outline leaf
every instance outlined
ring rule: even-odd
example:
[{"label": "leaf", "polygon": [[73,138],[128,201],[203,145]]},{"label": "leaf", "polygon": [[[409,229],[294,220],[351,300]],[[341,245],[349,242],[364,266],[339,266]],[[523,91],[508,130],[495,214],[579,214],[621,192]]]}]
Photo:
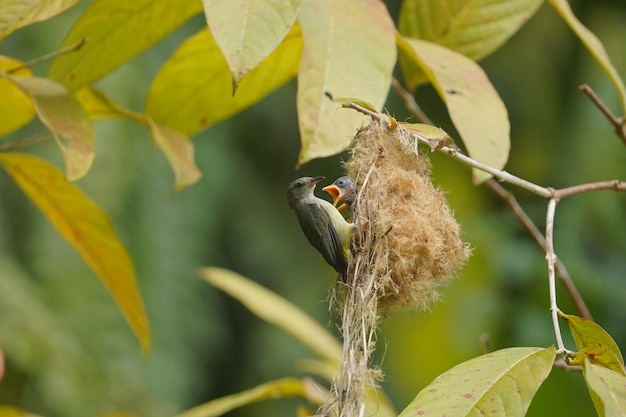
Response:
[{"label": "leaf", "polygon": [[[451,50],[432,43],[398,36],[398,45],[415,63],[422,68],[447,107],[452,121],[460,135],[471,157],[496,169],[502,169],[507,161],[510,148],[510,126],[506,107],[480,66],[468,58]],[[474,169],[474,182],[479,183],[489,178],[490,174]]]},{"label": "leaf", "polygon": [[[626,376],[624,369],[624,360],[618,346],[614,340],[604,329],[594,322],[574,315],[560,314],[568,323],[575,342],[581,354],[591,359],[596,363],[613,370]],[[578,362],[583,363],[582,357]]]},{"label": "leaf", "polygon": [[174,172],[175,178],[175,191],[179,191],[188,186],[198,181],[202,175],[194,162],[194,148],[193,144],[187,135],[176,130],[155,123],[148,117],[150,131],[154,140],[168,160]]},{"label": "leaf", "polygon": [[587,357],[584,365],[585,379],[599,417],[611,416],[609,417],[626,416],[626,377],[621,373],[616,372],[603,366],[595,364]]},{"label": "leaf", "polygon": [[92,2],[70,30],[60,47],[68,47],[86,38],[87,43],[76,52],[62,55],[53,60],[48,77],[62,83],[71,91],[75,91],[98,80],[136,55],[152,46],[176,29],[194,15],[202,12],[202,4],[200,0],[181,1],[177,0],[138,0],[131,2],[124,0],[102,0]]},{"label": "leaf", "polygon": [[338,153],[346,148],[366,116],[352,111],[338,111],[337,104],[327,98],[326,93],[342,97],[358,97],[363,101],[371,103],[374,108],[382,108],[389,90],[392,73],[396,60],[395,27],[384,4],[379,0],[303,1],[298,19],[302,28],[304,47],[298,78],[297,106],[302,146],[298,161],[298,166],[312,159]]},{"label": "leaf", "polygon": [[342,105],[342,107],[349,107],[349,103],[353,103],[358,105],[362,107],[375,113],[380,113],[379,110],[370,103],[360,99],[344,97],[335,98],[331,96],[329,92],[325,94],[332,100]]},{"label": "leaf", "polygon": [[555,347],[544,348],[508,348],[478,357],[458,365],[438,377],[428,386],[422,390],[406,409],[398,417],[421,416],[442,416],[453,417],[481,415],[497,417],[511,417],[524,416],[534,395],[551,370],[555,355]]},{"label": "leaf", "polygon": [[72,181],[80,178],[86,174],[92,165],[95,149],[95,143],[94,128],[78,101],[60,84],[45,78],[31,77],[6,76],[34,100],[36,112],[40,120],[53,134],[62,152],[65,161],[67,178]]},{"label": "leaf", "polygon": [[86,196],[72,183],[66,180],[56,168],[43,160],[31,155],[15,153],[0,153],[0,163],[16,183],[41,211],[64,238],[75,248],[108,288],[138,339],[144,356],[149,352],[151,343],[149,324],[137,286],[134,268],[126,250],[115,234],[110,220],[104,211]]},{"label": "leaf", "polygon": [[93,119],[108,118],[122,118],[132,120],[142,124],[148,128],[154,141],[167,159],[175,175],[175,191],[178,191],[197,182],[202,175],[194,161],[194,145],[188,136],[178,131],[157,124],[148,116],[128,110],[113,102],[103,93],[96,89],[84,87],[75,94],[75,95],[88,113]]},{"label": "leaf", "polygon": [[619,74],[613,65],[601,41],[578,20],[572,11],[567,0],[549,0],[549,2],[556,10],[569,27],[571,28],[611,80],[619,96],[623,110],[626,114],[626,89],[622,80]]},{"label": "leaf", "polygon": [[271,0],[265,1],[243,0],[203,0],[206,19],[212,35],[228,63],[232,75],[233,93],[244,77],[256,67],[280,44],[293,25],[302,0]]},{"label": "leaf", "polygon": [[435,151],[445,146],[450,146],[455,144],[452,138],[442,129],[433,125],[417,123],[416,124],[400,123],[399,125],[412,135],[416,135],[428,141],[431,151]]},{"label": "leaf", "polygon": [[[489,55],[501,46],[525,24],[538,9],[544,0],[503,0],[496,2],[492,0],[404,0],[399,11],[398,26],[400,33],[408,37],[420,39],[441,45],[465,55],[476,62]],[[402,69],[408,86],[412,90],[426,80],[422,72],[409,72]],[[400,58],[403,66],[404,59]]]},{"label": "leaf", "polygon": [[73,6],[78,0],[31,0],[27,1],[21,0],[4,0],[0,8],[0,41],[14,31],[20,28],[52,17]]},{"label": "leaf", "polygon": [[[0,97],[3,97],[0,101],[0,136],[4,135],[20,128],[32,120],[35,114],[34,101],[13,82],[5,78],[0,78]],[[23,77],[32,77],[32,71],[26,67],[22,67],[22,62],[8,57],[0,56],[0,71],[8,72],[18,68],[21,68],[11,73]]]},{"label": "leaf", "polygon": [[186,40],[162,67],[149,88],[146,107],[148,113],[156,122],[189,134],[195,134],[232,115],[254,104],[295,76],[302,48],[302,41],[299,29],[296,25],[277,49],[273,52],[241,82],[234,97],[232,93],[231,80],[227,64],[208,29],[204,29]]},{"label": "leaf", "polygon": [[240,275],[225,269],[211,267],[198,270],[200,277],[244,304],[249,310],[262,319],[282,329],[322,358],[338,365],[342,347],[332,335],[309,316],[296,306],[260,285]]},{"label": "leaf", "polygon": [[263,400],[291,397],[306,397],[306,391],[302,380],[295,378],[285,378],[265,383],[241,392],[216,399],[178,414],[176,417],[213,417],[222,415],[239,407]]}]

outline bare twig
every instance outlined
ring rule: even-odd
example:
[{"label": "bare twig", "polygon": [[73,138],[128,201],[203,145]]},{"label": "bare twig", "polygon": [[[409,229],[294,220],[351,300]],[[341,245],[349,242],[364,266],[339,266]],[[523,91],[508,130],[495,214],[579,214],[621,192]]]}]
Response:
[{"label": "bare twig", "polygon": [[87,43],[87,39],[83,37],[78,43],[69,46],[47,54],[33,59],[7,71],[8,74],[14,73],[24,68],[29,68],[41,63],[51,60],[59,56],[76,51],[83,47]]},{"label": "bare twig", "polygon": [[13,150],[37,143],[46,139],[50,138],[53,134],[50,132],[45,132],[40,134],[29,137],[0,145],[0,152],[4,152]]},{"label": "bare twig", "polygon": [[578,185],[565,188],[554,191],[554,197],[560,199],[564,197],[582,193],[590,191],[605,190],[626,191],[626,182],[621,181],[617,180],[612,180],[608,181],[603,181]]},{"label": "bare twig", "polygon": [[[542,233],[521,206],[515,196],[493,179],[486,180],[486,183],[503,201],[541,249],[544,253],[546,250],[546,239]],[[593,320],[592,316],[583,299],[573,281],[565,265],[558,257],[555,264],[557,274],[576,306],[581,316],[589,320]]]},{"label": "bare twig", "polygon": [[427,124],[434,125],[430,118],[424,113],[412,94],[407,90],[402,85],[397,79],[398,78],[392,77],[392,86],[400,96],[404,102],[406,107],[421,121]]},{"label": "bare twig", "polygon": [[556,208],[558,200],[552,197],[549,201],[546,217],[546,258],[548,265],[549,291],[550,307],[555,335],[557,342],[558,353],[563,354],[568,352],[565,348],[562,338],[559,322],[559,313],[560,311],[557,304],[555,271],[556,255],[554,251],[553,240],[554,220]]},{"label": "bare twig", "polygon": [[605,116],[614,127],[617,135],[619,136],[626,146],[626,117],[618,117],[614,115],[610,109],[606,106],[589,85],[584,84],[579,87],[582,92],[592,101]]}]

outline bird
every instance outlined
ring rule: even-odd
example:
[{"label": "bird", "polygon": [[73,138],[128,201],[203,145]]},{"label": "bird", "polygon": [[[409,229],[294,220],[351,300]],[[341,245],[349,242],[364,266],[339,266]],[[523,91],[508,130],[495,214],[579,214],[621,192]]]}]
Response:
[{"label": "bird", "polygon": [[327,263],[332,266],[341,276],[344,283],[347,278],[347,267],[350,254],[350,239],[353,226],[345,220],[342,214],[329,202],[315,196],[314,191],[317,183],[326,177],[317,175],[316,177],[302,177],[295,180],[289,185],[287,193],[288,204],[295,214],[303,232],[309,243],[321,253]]},{"label": "bird", "polygon": [[[355,184],[351,177],[343,176],[337,179],[331,184],[321,189],[330,194],[333,199],[333,205],[338,208],[339,211],[343,211],[349,209],[355,198]],[[344,203],[337,207],[337,204],[344,201]]]}]

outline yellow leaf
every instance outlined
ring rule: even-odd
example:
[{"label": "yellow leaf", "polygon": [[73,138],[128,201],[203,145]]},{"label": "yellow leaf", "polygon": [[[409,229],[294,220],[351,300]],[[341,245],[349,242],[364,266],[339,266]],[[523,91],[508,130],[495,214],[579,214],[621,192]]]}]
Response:
[{"label": "yellow leaf", "polygon": [[174,172],[175,178],[175,191],[179,191],[184,188],[198,181],[202,175],[194,162],[194,148],[193,144],[188,136],[176,130],[163,126],[158,125],[148,118],[150,132],[151,130],[152,137],[168,160]]},{"label": "yellow leaf", "polygon": [[226,62],[208,29],[204,29],[186,40],[162,67],[150,86],[146,105],[147,111],[157,123],[171,127],[188,134],[194,134],[252,105],[295,76],[300,58],[302,43],[299,27],[295,25],[279,47],[274,50],[264,61],[243,79],[234,96],[231,87],[231,77]]},{"label": "yellow leaf", "polygon": [[75,180],[85,175],[88,171],[92,164],[95,150],[95,143],[94,128],[80,104],[62,85],[45,78],[10,76],[6,76],[34,100],[37,114],[39,118],[50,130],[54,136],[62,152],[66,167],[66,175],[69,180]]},{"label": "yellow leaf", "polygon": [[437,150],[445,146],[449,146],[454,144],[453,139],[441,128],[431,125],[418,123],[414,124],[400,123],[399,125],[412,135],[416,135],[427,140],[428,141],[432,151]]},{"label": "yellow leaf", "polygon": [[282,41],[293,25],[295,20],[298,9],[302,0],[270,0],[266,1],[248,0],[203,0],[206,19],[213,37],[218,45],[228,63],[233,79],[233,93],[244,76],[252,70],[270,54]]},{"label": "yellow leaf", "polygon": [[144,356],[150,349],[151,339],[148,321],[137,286],[134,268],[126,250],[115,234],[110,220],[104,211],[86,196],[72,183],[66,180],[56,168],[43,160],[31,155],[15,153],[0,153],[0,163],[17,184],[67,241],[72,244],[108,288],[138,339]]},{"label": "yellow leaf", "polygon": [[381,108],[387,96],[396,59],[395,27],[384,4],[379,0],[309,0],[303,2],[298,16],[304,40],[304,48],[298,76],[297,106],[302,146],[298,162],[299,166],[312,159],[338,153],[347,147],[356,130],[366,117],[358,112],[338,110],[338,105],[326,97],[326,91],[334,96],[355,97],[372,104],[374,108]]},{"label": "yellow leaf", "polygon": [[[34,101],[11,81],[4,78],[0,78],[0,108],[0,136],[4,135],[18,129],[31,121],[35,114]],[[10,71],[16,68],[21,68],[11,73],[18,76],[27,77],[32,77],[32,72],[29,68],[21,67],[22,62],[8,57],[0,56],[0,71]]]},{"label": "yellow leaf", "polygon": [[167,159],[175,175],[175,191],[178,191],[196,182],[202,175],[194,161],[194,145],[188,136],[173,129],[158,125],[148,116],[128,110],[113,102],[103,93],[95,88],[84,87],[74,94],[91,118],[97,119],[108,118],[122,118],[132,120],[141,124],[148,128],[153,140]]},{"label": "yellow leaf", "polygon": [[0,41],[14,31],[20,28],[49,18],[73,6],[78,0],[31,0],[27,1],[21,0],[3,0],[0,9]]},{"label": "yellow leaf", "polygon": [[561,16],[568,26],[573,30],[601,67],[608,76],[617,91],[622,104],[623,110],[626,114],[626,90],[623,81],[613,65],[601,41],[578,20],[572,11],[567,0],[549,0],[550,3]]},{"label": "yellow leaf", "polygon": [[49,77],[66,85],[73,92],[99,79],[136,55],[152,46],[176,29],[194,15],[202,11],[202,0],[188,0],[184,1],[174,0],[138,0],[130,2],[126,0],[93,1],[70,30],[60,47],[74,45],[84,38],[88,42],[77,51],[57,57],[53,62],[49,71]]},{"label": "yellow leaf", "polygon": [[213,267],[211,268],[203,268],[199,270],[200,277],[239,301],[260,318],[282,329],[313,351],[320,357],[338,366],[341,353],[341,346],[338,342],[329,332],[296,306],[253,281],[231,271],[224,269]]},{"label": "yellow leaf", "polygon": [[[507,162],[510,148],[510,128],[507,109],[484,72],[478,64],[463,55],[433,43],[398,36],[398,45],[425,73],[446,105],[452,121],[460,135],[471,157],[496,169],[502,169]],[[478,183],[488,179],[490,175],[474,168],[474,182]]]},{"label": "yellow leaf", "polygon": [[[398,21],[398,30],[405,36],[432,42],[456,51],[476,61],[480,60],[495,51],[523,26],[538,9],[544,0],[501,0],[497,2],[490,0],[403,0],[400,10]],[[405,79],[409,88],[413,89],[426,80],[423,72],[405,71],[405,60],[401,59]]]},{"label": "yellow leaf", "polygon": [[220,416],[239,407],[263,400],[292,397],[306,397],[306,392],[302,380],[295,378],[284,378],[277,380],[271,381],[241,392],[216,399],[178,414],[176,417],[213,417]]},{"label": "yellow leaf", "polygon": [[585,379],[595,407],[599,417],[611,417],[626,416],[626,378],[623,373],[619,373],[605,367],[597,365],[586,357],[583,368]]}]

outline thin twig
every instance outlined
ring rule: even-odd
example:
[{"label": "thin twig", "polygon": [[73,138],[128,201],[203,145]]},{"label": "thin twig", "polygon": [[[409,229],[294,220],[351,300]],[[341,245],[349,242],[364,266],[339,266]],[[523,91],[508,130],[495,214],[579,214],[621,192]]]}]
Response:
[{"label": "thin twig", "polygon": [[556,207],[558,200],[552,197],[549,201],[546,216],[546,258],[548,265],[549,293],[550,307],[555,335],[557,342],[558,353],[563,354],[567,352],[563,342],[559,322],[559,313],[560,311],[557,304],[555,271],[556,255],[554,251],[553,240],[554,220]]},{"label": "thin twig", "polygon": [[608,181],[603,181],[591,183],[581,184],[574,186],[568,187],[561,189],[555,190],[554,197],[560,199],[564,197],[582,193],[590,191],[605,190],[626,191],[626,182],[621,181],[617,180],[612,180]]},{"label": "thin twig", "polygon": [[33,59],[29,61],[25,62],[18,66],[7,71],[8,74],[14,73],[24,68],[30,68],[41,63],[51,60],[59,56],[76,51],[83,47],[87,43],[87,39],[83,37],[78,43],[69,46]]},{"label": "thin twig", "polygon": [[[516,199],[514,195],[493,179],[486,180],[486,183],[503,201],[541,249],[544,252],[546,252],[546,240],[544,236]],[[557,274],[577,308],[581,316],[589,320],[593,320],[592,316],[576,286],[575,285],[565,265],[558,257],[555,264]]]},{"label": "thin twig", "polygon": [[582,92],[592,101],[605,116],[614,127],[616,133],[626,145],[626,117],[618,117],[614,115],[610,109],[606,106],[589,85],[584,84],[579,87]]},{"label": "thin twig", "polygon": [[4,144],[0,145],[0,152],[4,152],[9,151],[20,148],[37,143],[46,139],[50,138],[53,134],[50,132],[45,132],[40,134],[29,137]]}]

